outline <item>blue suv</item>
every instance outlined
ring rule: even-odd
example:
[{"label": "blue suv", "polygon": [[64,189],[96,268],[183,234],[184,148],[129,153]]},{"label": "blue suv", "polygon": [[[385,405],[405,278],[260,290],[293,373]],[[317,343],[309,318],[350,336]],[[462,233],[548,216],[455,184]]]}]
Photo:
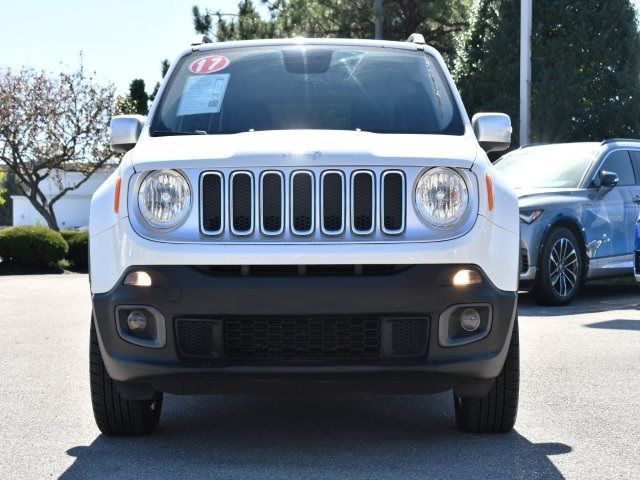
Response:
[{"label": "blue suv", "polygon": [[635,233],[635,242],[634,246],[635,250],[635,259],[634,263],[635,267],[635,278],[638,283],[640,283],[640,216],[636,224]]}]

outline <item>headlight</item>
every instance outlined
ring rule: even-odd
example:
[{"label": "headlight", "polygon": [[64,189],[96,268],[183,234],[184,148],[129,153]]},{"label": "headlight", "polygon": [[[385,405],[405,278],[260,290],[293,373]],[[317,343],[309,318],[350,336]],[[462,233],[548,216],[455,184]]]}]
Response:
[{"label": "headlight", "polygon": [[543,212],[543,210],[539,209],[536,209],[532,210],[521,210],[519,216],[520,214],[520,217],[521,221],[527,224],[531,224],[541,216]]},{"label": "headlight", "polygon": [[439,167],[430,169],[422,175],[417,184],[415,194],[416,207],[421,216],[429,223],[437,227],[450,227],[459,222],[466,212],[469,201],[469,195],[467,186],[462,176],[452,169]]},{"label": "headlight", "polygon": [[154,227],[161,228],[170,228],[181,222],[187,214],[191,205],[191,192],[189,184],[181,174],[173,170],[162,170],[153,172],[146,177],[142,183],[138,195],[138,203],[140,211],[148,223]]}]

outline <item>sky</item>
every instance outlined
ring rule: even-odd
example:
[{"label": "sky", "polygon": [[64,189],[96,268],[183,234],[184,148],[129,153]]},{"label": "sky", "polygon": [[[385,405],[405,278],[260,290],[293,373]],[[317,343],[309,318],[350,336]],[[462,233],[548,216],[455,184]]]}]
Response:
[{"label": "sky", "polygon": [[195,4],[213,11],[237,12],[237,0],[13,0],[0,0],[0,67],[18,67],[24,65],[55,72],[61,70],[61,64],[73,68],[78,67],[81,50],[85,66],[89,71],[95,71],[99,80],[105,82],[113,82],[121,93],[126,92],[132,78],[144,78],[149,92],[161,77],[160,63],[165,57],[172,61],[183,50],[188,47],[195,35],[191,15],[191,8]]},{"label": "sky", "polygon": [[[62,65],[72,68],[77,68],[81,50],[85,66],[89,71],[95,71],[98,79],[103,82],[113,82],[120,93],[125,93],[132,78],[144,78],[149,92],[161,77],[160,63],[165,57],[172,61],[183,49],[188,47],[194,35],[190,8],[195,4],[213,11],[236,12],[239,0],[0,0],[0,67],[19,67],[25,65],[54,72],[60,70]],[[639,8],[640,0],[634,0]]]}]

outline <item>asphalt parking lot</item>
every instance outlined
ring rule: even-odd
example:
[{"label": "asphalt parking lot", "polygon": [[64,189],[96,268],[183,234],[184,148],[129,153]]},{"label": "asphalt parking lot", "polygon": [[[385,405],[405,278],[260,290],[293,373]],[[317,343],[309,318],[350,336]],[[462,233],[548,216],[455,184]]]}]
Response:
[{"label": "asphalt parking lot", "polygon": [[551,309],[534,306],[526,296],[521,298],[520,319],[522,359],[521,404],[515,431],[505,436],[484,436],[461,434],[455,429],[449,393],[430,397],[406,396],[296,396],[166,397],[160,427],[153,436],[135,439],[112,439],[101,435],[93,423],[89,397],[87,355],[90,304],[87,275],[0,276],[0,479],[81,478],[212,478],[229,479],[274,478],[288,479],[541,478],[640,478],[640,414],[640,290],[634,285],[590,285],[571,307]]}]

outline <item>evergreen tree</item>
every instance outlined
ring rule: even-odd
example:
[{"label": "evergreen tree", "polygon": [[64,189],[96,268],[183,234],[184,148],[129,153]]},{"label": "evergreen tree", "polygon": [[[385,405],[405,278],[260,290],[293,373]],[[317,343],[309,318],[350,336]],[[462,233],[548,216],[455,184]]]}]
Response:
[{"label": "evergreen tree", "polygon": [[[170,63],[168,59],[164,59],[161,63],[161,75],[163,79],[166,75],[170,67]],[[153,102],[155,99],[159,90],[160,86],[160,82],[156,82],[153,92],[149,95],[149,100]]]},{"label": "evergreen tree", "polygon": [[[212,34],[220,41],[239,39],[303,36],[313,37],[374,38],[374,0],[260,0],[270,13],[270,18],[262,19],[252,0],[241,0],[237,15],[230,18],[220,13],[202,12],[197,6],[192,8],[195,32],[206,34]],[[414,32],[422,33],[429,44],[439,49],[448,60],[454,60],[459,35],[468,28],[468,16],[471,0],[383,0],[383,38],[391,40],[405,40]],[[217,14],[217,21],[214,33],[213,18]]]},{"label": "evergreen tree", "polygon": [[129,92],[129,100],[132,106],[134,111],[132,113],[143,115],[147,115],[149,110],[148,111],[148,106],[149,96],[145,89],[145,83],[143,79],[135,79],[130,83]]},{"label": "evergreen tree", "polygon": [[[638,136],[640,132],[640,37],[633,7],[630,0],[538,0],[534,1],[532,45],[532,143],[596,140],[617,136]],[[465,41],[464,50],[459,60],[456,73],[463,98],[470,114],[480,111],[501,111],[511,115],[514,125],[514,146],[518,138],[519,96],[519,72],[520,0],[480,0],[475,8],[471,30]]]}]

